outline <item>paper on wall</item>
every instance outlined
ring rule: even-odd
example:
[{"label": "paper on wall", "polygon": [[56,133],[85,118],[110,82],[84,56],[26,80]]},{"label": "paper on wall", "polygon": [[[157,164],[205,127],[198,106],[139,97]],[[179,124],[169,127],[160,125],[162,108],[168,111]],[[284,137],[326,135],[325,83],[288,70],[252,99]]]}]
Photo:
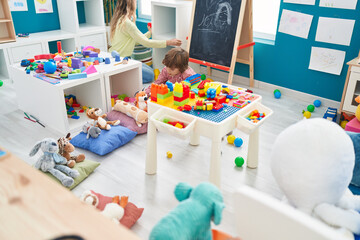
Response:
[{"label": "paper on wall", "polygon": [[35,5],[36,13],[52,13],[53,11],[52,0],[34,0]]},{"label": "paper on wall", "polygon": [[9,6],[11,11],[28,11],[27,1],[25,0],[8,0]]},{"label": "paper on wall", "polygon": [[333,74],[338,75],[340,75],[342,70],[345,58],[345,51],[341,51],[332,49],[315,47],[312,47],[309,69]]},{"label": "paper on wall", "polygon": [[338,8],[347,9],[356,9],[357,1],[358,0],[320,0],[320,2],[319,6],[322,7]]},{"label": "paper on wall", "polygon": [[352,35],[355,22],[355,20],[342,19],[334,18],[330,18],[320,17],[318,23],[317,31],[315,40],[321,42],[323,42],[343,45],[348,46],[350,45]]},{"label": "paper on wall", "polygon": [[284,33],[303,38],[307,39],[312,21],[313,17],[312,15],[305,14],[297,12],[284,9],[280,20],[279,29],[278,31]]},{"label": "paper on wall", "polygon": [[284,3],[291,3],[300,4],[311,5],[315,5],[315,0],[283,0]]}]

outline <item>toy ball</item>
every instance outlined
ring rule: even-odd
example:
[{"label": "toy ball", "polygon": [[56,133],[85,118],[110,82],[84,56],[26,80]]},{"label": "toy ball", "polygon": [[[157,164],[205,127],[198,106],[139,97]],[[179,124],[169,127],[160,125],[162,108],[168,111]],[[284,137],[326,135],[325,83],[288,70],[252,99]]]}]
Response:
[{"label": "toy ball", "polygon": [[167,153],[167,158],[172,158],[173,154],[169,151]]},{"label": "toy ball", "polygon": [[235,165],[238,167],[242,167],[245,161],[244,160],[242,157],[236,157],[235,160]]},{"label": "toy ball", "polygon": [[309,112],[313,112],[315,108],[315,106],[313,105],[309,105],[308,104],[307,109]]},{"label": "toy ball", "polygon": [[227,138],[228,143],[230,144],[234,144],[234,142],[236,138],[234,135],[229,135]]},{"label": "toy ball", "polygon": [[349,121],[343,120],[345,121],[341,121],[340,125],[344,130],[346,126],[346,125],[348,122]]},{"label": "toy ball", "polygon": [[3,82],[4,81],[0,80],[0,87],[3,86]]},{"label": "toy ball", "polygon": [[314,103],[313,103],[315,107],[320,107],[321,105],[321,101],[319,100],[315,100]]},{"label": "toy ball", "polygon": [[308,119],[311,117],[311,112],[307,111],[306,110],[303,114],[304,117]]},{"label": "toy ball", "polygon": [[243,143],[243,140],[240,138],[236,138],[234,141],[234,145],[237,147],[241,147]]},{"label": "toy ball", "polygon": [[279,90],[274,92],[274,96],[277,100],[278,99],[281,97],[281,92]]},{"label": "toy ball", "polygon": [[206,79],[206,75],[204,74],[201,75],[201,80],[205,80]]},{"label": "toy ball", "polygon": [[45,62],[44,65],[44,71],[48,74],[52,74],[56,71],[57,67],[56,67],[55,63],[54,63],[50,61],[49,62]]}]

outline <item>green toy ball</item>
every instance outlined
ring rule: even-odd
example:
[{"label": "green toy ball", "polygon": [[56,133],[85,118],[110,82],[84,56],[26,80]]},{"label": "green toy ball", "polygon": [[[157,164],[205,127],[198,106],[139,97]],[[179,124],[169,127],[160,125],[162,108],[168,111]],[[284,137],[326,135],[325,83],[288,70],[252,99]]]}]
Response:
[{"label": "green toy ball", "polygon": [[0,87],[3,86],[3,82],[4,81],[0,80]]},{"label": "green toy ball", "polygon": [[235,161],[235,165],[238,167],[242,167],[245,161],[244,160],[242,157],[236,157]]},{"label": "green toy ball", "polygon": [[201,75],[201,80],[206,80],[206,75],[204,74]]},{"label": "green toy ball", "polygon": [[315,108],[315,106],[313,105],[309,105],[308,104],[307,109],[309,112],[313,112]]},{"label": "green toy ball", "polygon": [[227,138],[228,143],[230,144],[234,144],[234,142],[236,138],[234,135],[229,135]]}]

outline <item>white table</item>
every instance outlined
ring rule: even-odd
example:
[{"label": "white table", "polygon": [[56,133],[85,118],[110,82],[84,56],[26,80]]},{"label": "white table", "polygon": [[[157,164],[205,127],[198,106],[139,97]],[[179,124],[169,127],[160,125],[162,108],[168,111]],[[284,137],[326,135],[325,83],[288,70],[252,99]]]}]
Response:
[{"label": "white table", "polygon": [[[185,139],[190,136],[190,144],[195,146],[200,144],[200,135],[212,139],[210,165],[209,181],[220,187],[221,181],[221,138],[236,128],[250,135],[249,136],[248,152],[247,161],[248,168],[257,168],[258,164],[259,129],[259,128],[268,118],[272,114],[272,110],[261,104],[261,96],[255,94],[258,98],[237,112],[228,117],[224,120],[218,123],[180,111],[148,101],[148,111],[149,117],[147,141],[146,166],[145,171],[148,174],[156,174],[157,168],[157,130],[169,134]],[[266,113],[266,117],[255,125],[245,118],[255,109]],[[161,121],[165,118],[174,119],[187,123],[187,127],[183,129],[178,129]],[[233,89],[238,89],[235,86],[227,85]]]},{"label": "white table", "polygon": [[131,60],[126,64],[121,64],[114,67],[114,60],[109,53],[100,53],[101,57],[111,57],[111,64],[106,65],[102,63],[96,66],[98,73],[90,74],[87,78],[74,80],[61,80],[61,83],[54,85],[33,77],[34,71],[30,74],[26,74],[25,69],[17,64],[10,67],[10,70],[13,77],[18,104],[20,109],[36,117],[45,125],[62,134],[72,131],[80,130],[84,123],[89,120],[84,113],[78,113],[79,119],[72,119],[67,117],[64,94],[74,94],[81,105],[101,108],[104,112],[111,109],[111,94],[117,94],[124,93],[132,97],[135,92],[142,88],[142,75],[141,62]]}]

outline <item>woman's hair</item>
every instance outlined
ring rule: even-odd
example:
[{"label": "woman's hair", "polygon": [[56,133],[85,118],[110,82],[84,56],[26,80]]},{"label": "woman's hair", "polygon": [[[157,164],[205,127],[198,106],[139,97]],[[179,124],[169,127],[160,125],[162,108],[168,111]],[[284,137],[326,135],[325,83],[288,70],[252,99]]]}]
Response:
[{"label": "woman's hair", "polygon": [[165,66],[171,68],[171,69],[176,68],[178,68],[181,73],[182,73],[188,69],[189,56],[188,52],[183,49],[179,47],[175,48],[174,48],[167,52],[162,62]]},{"label": "woman's hair", "polygon": [[113,16],[110,22],[110,39],[112,39],[115,33],[117,26],[123,23],[127,16],[131,19],[132,16],[134,22],[136,18],[136,0],[118,0],[114,10]]}]

